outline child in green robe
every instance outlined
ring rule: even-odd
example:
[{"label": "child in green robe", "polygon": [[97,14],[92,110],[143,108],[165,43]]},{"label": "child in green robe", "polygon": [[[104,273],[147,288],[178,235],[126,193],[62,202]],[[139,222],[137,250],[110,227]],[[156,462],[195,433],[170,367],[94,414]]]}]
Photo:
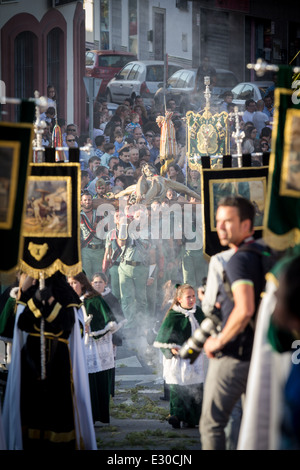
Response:
[{"label": "child in green robe", "polygon": [[182,422],[182,427],[194,427],[198,425],[201,413],[203,392],[203,387],[208,361],[203,351],[192,364],[187,360],[180,357],[179,351],[186,340],[191,337],[205,317],[200,307],[196,306],[196,298],[194,288],[188,284],[182,284],[177,287],[173,302],[162,323],[154,343],[154,347],[160,348],[163,354],[163,373],[164,379],[169,386],[170,392],[170,415],[168,420],[173,428],[180,428]]}]

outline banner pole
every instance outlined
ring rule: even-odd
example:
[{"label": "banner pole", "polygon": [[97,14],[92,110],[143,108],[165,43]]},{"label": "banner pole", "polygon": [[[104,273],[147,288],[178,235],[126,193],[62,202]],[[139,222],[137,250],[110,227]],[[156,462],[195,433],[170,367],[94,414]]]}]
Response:
[{"label": "banner pole", "polygon": [[[45,337],[44,333],[45,329],[45,321],[43,317],[42,317],[41,321],[40,338],[40,344],[41,364],[41,380],[45,380],[46,376],[45,363]],[[39,290],[40,290],[44,289],[45,285],[44,273],[41,271],[39,274]]]}]

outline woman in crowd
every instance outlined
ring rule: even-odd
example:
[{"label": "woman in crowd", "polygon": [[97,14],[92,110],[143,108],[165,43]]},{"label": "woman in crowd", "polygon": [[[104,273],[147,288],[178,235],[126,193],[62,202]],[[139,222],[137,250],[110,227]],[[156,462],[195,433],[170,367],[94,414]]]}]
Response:
[{"label": "woman in crowd", "polygon": [[100,272],[94,274],[91,281],[91,284],[96,291],[102,296],[109,307],[114,317],[118,323],[118,327],[121,327],[125,321],[125,319],[120,303],[116,297],[112,292],[108,284],[108,279],[104,272]]},{"label": "woman in crowd", "polygon": [[134,177],[135,175],[135,171],[132,167],[128,167],[124,169],[124,174],[127,178],[127,176]]},{"label": "woman in crowd", "polygon": [[112,371],[114,368],[114,358],[112,336],[113,332],[117,329],[117,323],[108,306],[99,293],[93,288],[85,274],[82,272],[74,276],[67,279],[69,283],[83,302],[84,303],[85,325],[85,346],[90,389],[93,418],[94,424],[98,421],[105,423],[110,423],[109,408],[112,378]]},{"label": "woman in crowd", "polygon": [[[91,284],[96,291],[102,296],[109,307],[114,316],[118,323],[118,328],[121,328],[126,321],[119,301],[113,294],[108,284],[108,278],[103,272],[99,272],[94,274],[91,281]],[[116,361],[116,347],[122,345],[122,334],[118,329],[113,335],[112,339],[113,343],[114,355]],[[114,396],[115,382],[115,367],[112,372],[112,382],[111,395]]]},{"label": "woman in crowd", "polygon": [[147,125],[148,119],[147,112],[144,106],[140,105],[141,104],[136,104],[133,109],[134,109],[134,112],[138,113],[139,117],[139,122],[141,127],[145,126],[146,123]]},{"label": "woman in crowd", "polygon": [[179,182],[183,184],[185,184],[185,178],[181,168],[178,166],[180,165],[174,164],[173,163],[169,165],[167,171],[167,177],[171,180]]},{"label": "woman in crowd", "polygon": [[166,195],[165,202],[168,204],[175,202],[186,202],[186,201],[185,197],[181,195],[176,193],[176,191],[170,188],[169,188],[166,193]]},{"label": "woman in crowd", "polygon": [[47,98],[48,108],[50,107],[54,107],[55,111],[55,116],[57,116],[57,95],[56,90],[54,85],[50,84],[47,87]]},{"label": "woman in crowd", "polygon": [[272,129],[270,127],[266,126],[267,127],[263,127],[260,134],[260,139],[264,138],[268,141],[269,145],[271,145],[272,131]]},{"label": "woman in crowd", "polygon": [[200,175],[199,171],[192,169],[189,166],[188,168],[188,173],[187,186],[199,194],[201,194],[201,184]]},{"label": "woman in crowd", "polygon": [[270,151],[270,147],[268,139],[265,137],[264,137],[260,139],[259,148],[260,151],[263,152],[268,152]]},{"label": "woman in crowd", "polygon": [[106,136],[106,141],[112,143],[114,142],[114,134],[115,130],[119,130],[123,132],[122,122],[121,118],[117,115],[113,115],[109,120],[105,127],[104,132],[105,138]]},{"label": "woman in crowd", "polygon": [[248,126],[245,130],[245,135],[242,146],[242,152],[245,154],[249,154],[253,153],[257,151],[257,143],[256,139],[257,131],[255,127],[253,126]]}]

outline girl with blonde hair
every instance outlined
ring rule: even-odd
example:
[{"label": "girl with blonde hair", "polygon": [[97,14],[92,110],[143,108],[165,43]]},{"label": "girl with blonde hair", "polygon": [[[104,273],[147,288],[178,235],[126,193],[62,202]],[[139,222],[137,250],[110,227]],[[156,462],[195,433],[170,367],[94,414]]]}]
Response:
[{"label": "girl with blonde hair", "polygon": [[207,360],[204,352],[201,352],[197,358],[192,364],[187,360],[180,357],[179,351],[185,342],[194,332],[199,326],[204,319],[204,315],[200,307],[196,305],[196,295],[193,287],[188,284],[176,285],[176,292],[170,308],[166,314],[153,345],[161,350],[163,354],[163,378],[169,386],[170,392],[170,415],[168,421],[174,428],[187,427],[194,427],[199,424],[202,406],[203,386],[207,365]]}]

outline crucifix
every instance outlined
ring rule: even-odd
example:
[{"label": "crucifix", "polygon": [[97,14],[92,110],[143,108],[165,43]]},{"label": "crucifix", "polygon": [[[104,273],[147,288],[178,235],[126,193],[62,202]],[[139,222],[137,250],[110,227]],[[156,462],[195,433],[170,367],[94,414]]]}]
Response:
[{"label": "crucifix", "polygon": [[[243,112],[239,112],[238,110],[238,106],[234,106],[234,112],[230,113],[229,112],[229,117],[230,121],[235,120],[235,132],[232,133],[232,137],[233,137],[236,143],[237,147],[237,158],[242,156],[242,146],[243,138],[245,137],[245,133],[240,129],[240,125],[239,116],[243,116]],[[240,159],[238,158],[238,162]],[[241,166],[240,164],[237,166]]]}]

